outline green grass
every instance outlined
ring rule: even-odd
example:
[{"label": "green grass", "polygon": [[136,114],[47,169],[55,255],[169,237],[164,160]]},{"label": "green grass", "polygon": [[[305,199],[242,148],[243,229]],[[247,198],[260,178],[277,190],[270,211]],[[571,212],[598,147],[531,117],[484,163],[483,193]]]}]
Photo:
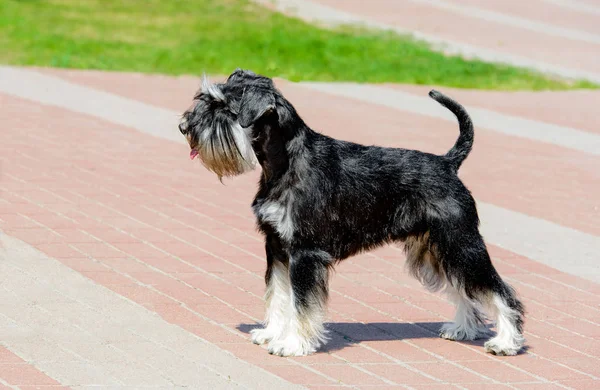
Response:
[{"label": "green grass", "polygon": [[172,74],[198,74],[203,73],[228,74],[238,66],[271,76],[283,77],[291,80],[381,82],[432,84],[467,88],[517,90],[596,88],[593,84],[582,81],[572,82],[551,78],[525,70],[508,66],[465,60],[458,57],[447,57],[431,50],[426,44],[391,33],[359,30],[350,27],[332,30],[317,27],[275,12],[271,12],[245,0],[0,0],[0,62],[6,64],[146,72]]}]

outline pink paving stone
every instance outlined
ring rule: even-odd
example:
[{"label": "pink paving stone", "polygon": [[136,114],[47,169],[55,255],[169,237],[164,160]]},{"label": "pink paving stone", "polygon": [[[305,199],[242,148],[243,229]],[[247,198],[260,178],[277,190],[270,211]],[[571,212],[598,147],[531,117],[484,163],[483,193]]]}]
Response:
[{"label": "pink paving stone", "polygon": [[[345,361],[333,354],[339,352],[336,350],[330,349],[329,344],[326,346],[321,348],[314,354],[306,356],[296,357],[287,358],[303,365],[307,365],[320,364],[320,365],[331,364],[339,365],[344,363]],[[322,351],[326,348],[327,352]],[[332,338],[332,342],[333,340],[336,338]]]},{"label": "pink paving stone", "polygon": [[558,383],[564,386],[568,386],[568,387],[579,390],[596,390],[598,387],[598,380],[594,379],[588,379],[584,380],[567,380],[559,381]]},{"label": "pink paving stone", "polygon": [[530,319],[527,320],[526,327],[527,331],[535,334],[540,337],[556,340],[567,338],[571,338],[570,342],[568,345],[576,349],[586,344],[589,338],[575,334],[567,329],[561,329],[550,323],[548,323],[538,320]]},{"label": "pink paving stone", "polygon": [[45,244],[60,243],[64,241],[64,238],[52,231],[42,227],[33,228],[19,229],[8,229],[6,232],[12,236],[32,244],[34,245],[39,244]]},{"label": "pink paving stone", "polygon": [[97,283],[104,285],[127,285],[131,283],[131,279],[124,276],[113,271],[107,270],[100,270],[98,271],[80,271],[81,274]]},{"label": "pink paving stone", "polygon": [[185,308],[178,304],[172,303],[174,304],[160,305],[154,305],[153,308],[160,316],[168,322],[179,325],[182,324],[195,324],[202,320],[202,318],[192,311]]},{"label": "pink paving stone", "polygon": [[530,355],[526,355],[521,359],[503,359],[514,366],[520,368],[531,374],[539,376],[551,381],[554,381],[570,379],[586,379],[589,377],[572,369],[571,369],[558,364],[550,360],[540,359]]},{"label": "pink paving stone", "polygon": [[[383,385],[385,383],[378,374],[373,373],[369,374],[354,367],[346,365],[325,365],[315,364],[310,367],[332,378],[339,383],[350,383],[354,385]],[[369,371],[368,367],[362,367],[368,371]]]},{"label": "pink paving stone", "polygon": [[592,375],[596,377],[600,377],[600,360],[598,356],[596,356],[593,358],[588,357],[583,359],[582,356],[575,356],[571,357],[565,356],[559,356],[552,359],[552,360],[569,367],[583,372],[587,374]]},{"label": "pink paving stone", "polygon": [[37,222],[49,228],[55,229],[56,228],[71,228],[75,225],[75,221],[66,217],[62,216],[52,213],[45,214],[39,214],[35,215],[33,219]]},{"label": "pink paving stone", "polygon": [[487,359],[483,352],[483,348],[477,347],[469,347],[459,342],[455,342],[441,339],[435,335],[429,338],[419,338],[410,340],[412,344],[429,352],[448,360],[456,362],[467,360],[476,360]]},{"label": "pink paving stone", "polygon": [[162,251],[155,248],[148,244],[141,242],[126,242],[124,243],[114,243],[113,245],[120,250],[128,254],[140,259],[155,258],[164,258],[169,256]]},{"label": "pink paving stone", "polygon": [[223,343],[218,346],[232,353],[237,357],[243,360],[250,362],[255,365],[258,365],[272,372],[270,366],[298,366],[289,359],[269,354],[265,348],[260,346],[255,345],[247,341],[236,343]]},{"label": "pink paving stone", "polygon": [[8,227],[16,229],[33,228],[38,228],[39,226],[34,222],[30,219],[18,214],[14,213],[2,213],[3,209],[0,207],[0,216],[3,220],[8,229]]},{"label": "pink paving stone", "polygon": [[88,228],[83,230],[93,236],[101,240],[112,243],[114,246],[116,243],[131,242],[139,242],[140,239],[132,236],[126,233],[122,232],[110,227],[105,227],[101,228]]},{"label": "pink paving stone", "polygon": [[122,252],[115,248],[111,245],[107,243],[101,242],[96,242],[94,243],[74,243],[73,246],[74,247],[83,253],[87,255],[98,259],[111,257],[110,258],[125,256]]},{"label": "pink paving stone", "polygon": [[57,233],[63,238],[64,242],[73,243],[90,243],[97,242],[98,240],[85,232],[86,231],[80,229],[75,224],[71,226],[63,228],[53,228],[52,230]]},{"label": "pink paving stone", "polygon": [[579,290],[577,286],[565,285],[532,273],[525,274],[517,274],[513,276],[513,278],[528,284],[546,287],[542,293],[556,297],[557,300],[570,300],[582,302],[590,301],[595,303],[600,296],[585,291]]},{"label": "pink paving stone", "polygon": [[249,305],[242,304],[238,305],[238,304],[235,305],[236,309],[237,309],[254,318],[261,320],[265,317],[265,307],[261,300],[259,303],[255,304],[247,304]]},{"label": "pink paving stone", "polygon": [[51,378],[31,365],[24,362],[20,363],[16,363],[0,364],[0,377],[9,384],[18,386],[22,385],[49,386],[50,385],[60,385],[57,381]]},{"label": "pink paving stone", "polygon": [[507,365],[503,361],[485,360],[479,361],[460,361],[461,365],[500,382],[506,382],[510,383],[517,382],[529,382],[538,380],[537,378]]},{"label": "pink paving stone", "polygon": [[142,286],[135,284],[130,284],[126,285],[106,285],[109,289],[121,295],[130,299],[135,302],[148,308],[152,308],[157,305],[164,304],[174,303],[174,300]]},{"label": "pink paving stone", "polygon": [[[243,272],[233,272],[231,273],[226,273],[226,275],[218,275],[222,277],[226,276],[227,280],[231,283],[244,290],[262,297],[265,294],[266,286],[262,277],[257,278],[255,274],[251,274]],[[220,274],[219,271],[215,273]]]},{"label": "pink paving stone", "polygon": [[79,258],[69,258],[61,259],[61,263],[67,266],[76,271],[81,272],[105,272],[110,270],[102,263],[89,258],[83,257]]},{"label": "pink paving stone", "polygon": [[147,264],[157,268],[166,273],[189,273],[196,272],[199,270],[193,266],[189,265],[182,261],[176,258],[170,257],[167,255],[161,258],[156,258],[152,257],[146,258],[142,257],[136,258],[141,261]]},{"label": "pink paving stone", "polygon": [[178,325],[196,335],[213,343],[239,343],[249,340],[247,336],[239,332],[233,333],[222,328],[204,321],[197,320],[195,323],[182,323]]},{"label": "pink paving stone", "polygon": [[568,329],[581,335],[596,340],[600,338],[600,325],[582,321],[577,318],[569,317],[563,317],[565,318],[553,319],[549,319],[548,322],[564,328]]},{"label": "pink paving stone", "polygon": [[188,305],[211,304],[217,304],[218,302],[203,291],[197,290],[186,285],[175,279],[166,279],[158,281],[159,282],[153,285],[158,290],[183,303]]},{"label": "pink paving stone", "polygon": [[436,383],[436,381],[426,376],[421,372],[414,371],[395,364],[369,364],[364,366],[369,371],[396,383],[411,385],[421,384],[432,385]]},{"label": "pink paving stone", "polygon": [[449,363],[439,362],[434,363],[410,363],[410,366],[435,377],[442,381],[453,383],[468,383],[485,382],[492,381],[459,367],[457,367]]},{"label": "pink paving stone", "polygon": [[20,357],[16,355],[6,348],[1,346],[0,347],[0,364],[13,364],[24,363],[24,362]]},{"label": "pink paving stone", "polygon": [[238,273],[241,271],[239,267],[234,264],[227,263],[226,261],[204,253],[205,252],[200,252],[194,255],[188,255],[180,256],[182,260],[183,260],[207,272],[219,274],[225,274],[229,275],[233,273]]},{"label": "pink paving stone", "polygon": [[122,257],[116,258],[104,258],[97,260],[101,263],[122,273],[132,274],[133,273],[150,272],[150,268],[146,265],[137,261],[132,258]]},{"label": "pink paving stone", "polygon": [[335,351],[336,356],[337,356],[351,363],[390,363],[393,361],[381,354],[372,351],[366,348],[359,346],[351,346]]},{"label": "pink paving stone", "polygon": [[574,358],[574,360],[585,359],[586,357],[584,353],[569,345],[562,346],[553,342],[553,338],[548,339],[542,338],[543,339],[528,337],[529,331],[525,333],[528,338],[528,342],[527,344],[529,348],[528,351],[533,353],[541,357],[548,358],[554,360],[557,358]]},{"label": "pink paving stone", "polygon": [[228,287],[227,289],[221,288],[214,290],[210,290],[212,295],[230,303],[236,306],[239,305],[262,305],[263,303],[262,298],[254,296],[248,292],[237,288]]},{"label": "pink paving stone", "polygon": [[226,323],[247,324],[251,325],[255,324],[255,320],[246,315],[235,310],[223,304],[217,304],[213,305],[197,305],[191,306],[191,309],[214,321],[221,323]]},{"label": "pink paving stone", "polygon": [[290,382],[305,385],[321,385],[325,384],[340,383],[322,376],[304,367],[296,365],[267,365],[261,364],[261,367]]},{"label": "pink paving stone", "polygon": [[368,323],[375,322],[387,322],[392,319],[387,315],[376,311],[372,308],[366,307],[361,305],[357,303],[343,304],[337,304],[333,303],[330,308],[338,313],[338,314],[348,318],[352,318],[356,322],[364,322]]},{"label": "pink paving stone", "polygon": [[[132,278],[140,282],[145,285],[158,286],[169,286],[172,284],[182,284],[169,275],[155,270],[147,266],[139,271],[128,272],[127,274]],[[116,269],[120,272],[122,272],[121,269]]]},{"label": "pink paving stone", "polygon": [[415,307],[398,300],[397,302],[389,303],[372,303],[371,305],[375,308],[391,315],[402,319],[402,321],[411,322],[433,322],[442,320],[439,315],[431,313],[420,307]]},{"label": "pink paving stone", "polygon": [[35,245],[35,248],[51,257],[58,259],[69,258],[80,258],[86,254],[76,250],[71,247],[70,245],[61,243],[55,243],[51,244],[39,244]]},{"label": "pink paving stone", "polygon": [[396,360],[404,362],[431,362],[438,361],[438,359],[430,354],[412,345],[396,340],[383,342],[379,341],[367,341],[360,343],[373,348],[379,352],[389,356]]},{"label": "pink paving stone", "polygon": [[[474,389],[506,389],[507,387],[502,385],[498,385],[486,383],[478,383],[476,384],[461,384],[459,388]],[[438,384],[432,384],[424,385],[420,384],[414,385],[409,385],[412,387],[410,388],[426,390],[433,389],[446,389],[451,388],[450,385],[437,383]]]},{"label": "pink paving stone", "polygon": [[[505,389],[512,388],[508,386],[510,385],[497,384],[483,383],[477,383],[473,384],[463,384],[460,386],[470,390],[479,390],[498,389]],[[523,384],[519,383],[517,388],[521,388],[522,385]]]}]

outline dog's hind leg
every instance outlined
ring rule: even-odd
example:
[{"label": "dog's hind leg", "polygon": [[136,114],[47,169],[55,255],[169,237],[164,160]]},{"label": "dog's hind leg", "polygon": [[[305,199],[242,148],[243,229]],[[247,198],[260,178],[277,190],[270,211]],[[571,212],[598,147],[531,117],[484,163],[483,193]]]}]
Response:
[{"label": "dog's hind leg", "polygon": [[445,324],[440,331],[440,337],[452,340],[473,340],[490,334],[485,326],[483,318],[475,303],[451,285],[447,279],[443,268],[438,258],[437,246],[429,241],[430,233],[426,232],[425,234],[410,236],[405,243],[405,250],[407,257],[407,265],[410,273],[419,280],[429,291],[436,292],[444,288],[448,294],[450,299],[456,306],[457,310],[454,322]]},{"label": "dog's hind leg", "polygon": [[269,342],[268,349],[270,353],[281,356],[301,356],[313,353],[322,344],[326,341],[326,334],[324,326],[328,296],[329,267],[331,263],[331,257],[324,252],[318,251],[293,251],[290,256],[289,271],[291,286],[291,297],[288,308],[289,319],[285,333],[281,338]]},{"label": "dog's hind leg", "polygon": [[266,245],[267,269],[265,276],[266,288],[265,296],[266,306],[266,314],[263,328],[251,330],[251,338],[254,344],[263,344],[280,338],[286,330],[290,315],[291,291],[291,287],[289,275],[289,263],[285,253],[281,249],[279,243],[272,237],[268,237]]},{"label": "dog's hind leg", "polygon": [[463,224],[462,228],[445,228],[431,234],[431,238],[438,246],[438,253],[444,254],[440,260],[446,277],[446,281],[451,293],[458,305],[456,321],[452,324],[444,325],[440,333],[441,337],[457,340],[473,339],[488,332],[483,327],[482,319],[477,308],[483,307],[492,314],[496,323],[497,335],[485,343],[485,348],[487,352],[500,355],[516,355],[524,345],[523,328],[523,321],[524,309],[522,304],[517,298],[513,289],[502,280],[493,266],[482,238],[476,229],[466,229]]},{"label": "dog's hind leg", "polygon": [[485,324],[485,319],[478,307],[477,303],[467,297],[460,291],[452,286],[448,285],[446,289],[450,300],[454,303],[457,309],[454,321],[443,325],[439,333],[442,338],[450,340],[474,340],[490,336],[491,333]]},{"label": "dog's hind leg", "polygon": [[487,305],[491,312],[495,315],[496,321],[497,335],[484,344],[486,351],[496,355],[516,355],[522,347],[525,341],[522,333],[523,323],[524,308],[522,304],[517,298],[515,292],[512,287],[502,281],[488,297]]}]

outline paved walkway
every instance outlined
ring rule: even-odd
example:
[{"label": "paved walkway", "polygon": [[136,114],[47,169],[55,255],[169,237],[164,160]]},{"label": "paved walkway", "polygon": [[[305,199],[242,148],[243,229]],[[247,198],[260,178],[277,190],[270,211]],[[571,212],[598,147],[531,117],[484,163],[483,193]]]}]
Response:
[{"label": "paved walkway", "polygon": [[[436,331],[454,312],[443,296],[428,293],[404,272],[402,251],[391,246],[343,262],[333,279],[330,316],[331,343],[316,355],[302,358],[281,358],[268,355],[266,349],[250,344],[248,333],[263,317],[264,250],[249,207],[259,172],[229,180],[223,185],[198,164],[189,161],[187,147],[177,131],[178,114],[187,107],[200,81],[196,78],[0,67],[0,300],[0,388],[108,387],[285,388],[298,385],[316,389],[343,388],[597,388],[600,377],[600,235],[598,130],[590,121],[597,120],[598,92],[525,93],[509,94],[445,90],[465,103],[477,119],[474,154],[464,163],[460,173],[479,201],[484,232],[496,267],[519,291],[528,309],[526,328],[529,351],[516,357],[495,357],[483,353],[482,342],[456,343],[438,339]],[[361,142],[401,146],[443,153],[457,137],[456,123],[425,96],[426,88],[405,86],[364,86],[277,82],[279,86],[312,126],[332,136]]]}]

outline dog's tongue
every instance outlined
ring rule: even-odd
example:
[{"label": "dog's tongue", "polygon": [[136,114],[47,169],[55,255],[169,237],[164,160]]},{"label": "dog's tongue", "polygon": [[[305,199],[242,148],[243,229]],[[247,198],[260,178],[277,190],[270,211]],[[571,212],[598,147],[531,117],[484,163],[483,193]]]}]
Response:
[{"label": "dog's tongue", "polygon": [[193,148],[190,152],[190,159],[192,160],[198,155],[198,151],[194,149]]}]

